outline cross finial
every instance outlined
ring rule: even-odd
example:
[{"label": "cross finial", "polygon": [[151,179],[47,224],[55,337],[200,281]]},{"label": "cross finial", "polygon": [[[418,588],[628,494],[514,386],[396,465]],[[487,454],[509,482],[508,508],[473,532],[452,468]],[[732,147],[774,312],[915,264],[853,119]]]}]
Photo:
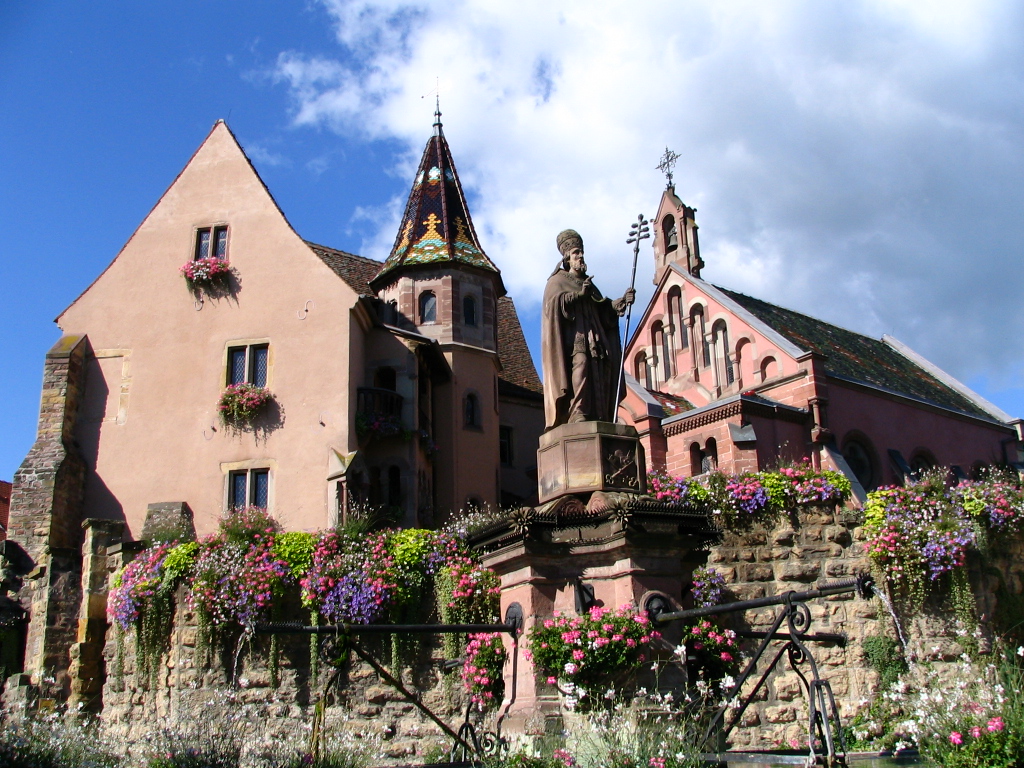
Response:
[{"label": "cross finial", "polygon": [[680,156],[679,154],[672,151],[666,146],[665,152],[661,158],[659,164],[655,167],[662,172],[667,177],[667,187],[673,186],[673,173],[676,163]]},{"label": "cross finial", "polygon": [[437,78],[435,90],[436,94],[435,123],[434,122],[435,135],[440,135],[442,127],[441,118],[441,114],[439,102],[439,78]]}]

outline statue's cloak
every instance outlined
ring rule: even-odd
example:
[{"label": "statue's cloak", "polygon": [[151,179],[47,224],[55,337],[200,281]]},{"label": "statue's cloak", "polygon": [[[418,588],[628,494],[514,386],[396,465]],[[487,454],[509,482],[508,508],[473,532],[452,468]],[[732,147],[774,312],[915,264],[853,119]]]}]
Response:
[{"label": "statue's cloak", "polygon": [[[588,420],[612,421],[615,410],[612,406],[621,362],[621,345],[619,335],[619,314],[608,300],[593,285],[585,295],[583,281],[560,267],[549,279],[545,288],[542,307],[542,367],[544,379],[545,425],[548,430],[567,422],[573,399],[579,395],[585,404]],[[573,391],[573,351],[584,351],[587,357],[583,388],[587,390],[578,394]]]}]

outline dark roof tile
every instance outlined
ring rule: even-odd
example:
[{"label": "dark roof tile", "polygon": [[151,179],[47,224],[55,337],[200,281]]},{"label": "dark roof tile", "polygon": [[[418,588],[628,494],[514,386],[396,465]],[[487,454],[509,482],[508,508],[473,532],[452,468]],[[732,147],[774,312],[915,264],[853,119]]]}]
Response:
[{"label": "dark roof tile", "polygon": [[824,355],[824,368],[828,374],[856,381],[991,421],[992,415],[958,392],[948,386],[884,342],[772,304],[723,288],[718,289],[803,350]]},{"label": "dark roof tile", "polygon": [[498,340],[498,351],[503,370],[500,378],[508,382],[536,393],[541,393],[543,389],[523,333],[513,300],[505,295],[497,300]]},{"label": "dark roof tile", "polygon": [[361,295],[375,295],[368,282],[381,270],[382,262],[313,243],[305,241],[317,256],[322,260],[355,291]]}]

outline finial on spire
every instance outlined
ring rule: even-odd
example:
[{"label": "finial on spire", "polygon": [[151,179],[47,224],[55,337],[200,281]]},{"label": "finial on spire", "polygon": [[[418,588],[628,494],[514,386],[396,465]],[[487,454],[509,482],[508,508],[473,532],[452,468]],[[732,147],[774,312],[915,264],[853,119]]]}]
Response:
[{"label": "finial on spire", "polygon": [[435,135],[440,135],[442,130],[441,115],[439,100],[439,78],[436,78],[435,95],[436,93],[435,123],[434,123]]},{"label": "finial on spire", "polygon": [[673,173],[676,163],[680,156],[679,154],[672,151],[666,146],[665,152],[656,168],[661,171],[667,177],[667,187],[672,187],[673,183]]}]

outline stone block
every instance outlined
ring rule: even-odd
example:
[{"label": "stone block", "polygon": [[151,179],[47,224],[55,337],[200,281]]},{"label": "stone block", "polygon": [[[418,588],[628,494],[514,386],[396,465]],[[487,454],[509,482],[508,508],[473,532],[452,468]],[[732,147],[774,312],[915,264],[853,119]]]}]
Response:
[{"label": "stone block", "polygon": [[777,546],[791,546],[794,542],[796,534],[796,531],[790,528],[786,528],[775,531],[772,538],[773,544]]},{"label": "stone block", "polygon": [[776,699],[783,701],[791,701],[801,695],[802,691],[800,682],[798,676],[791,672],[780,675],[774,680],[772,684]]},{"label": "stone block", "polygon": [[642,493],[646,491],[646,472],[644,452],[635,428],[627,425],[593,421],[562,425],[541,435],[538,453],[538,470],[539,502],[543,503],[567,494],[597,491],[621,491]]},{"label": "stone block", "polygon": [[757,726],[761,724],[761,719],[759,713],[753,709],[747,709],[741,718],[739,723],[740,727],[747,728]]},{"label": "stone block", "polygon": [[758,581],[762,582],[771,580],[775,577],[772,567],[766,564],[752,564],[741,566],[738,572],[742,581]]},{"label": "stone block", "polygon": [[764,712],[765,718],[767,722],[775,724],[784,723],[790,723],[796,721],[796,709],[792,706],[784,705],[774,706],[765,707]]},{"label": "stone block", "polygon": [[142,539],[148,541],[194,541],[196,537],[192,511],[187,503],[183,501],[152,503],[147,506],[147,512],[142,532]]},{"label": "stone block", "polygon": [[792,561],[776,565],[776,576],[779,581],[792,582],[811,582],[817,579],[820,573],[820,563],[814,562],[806,562]]}]

